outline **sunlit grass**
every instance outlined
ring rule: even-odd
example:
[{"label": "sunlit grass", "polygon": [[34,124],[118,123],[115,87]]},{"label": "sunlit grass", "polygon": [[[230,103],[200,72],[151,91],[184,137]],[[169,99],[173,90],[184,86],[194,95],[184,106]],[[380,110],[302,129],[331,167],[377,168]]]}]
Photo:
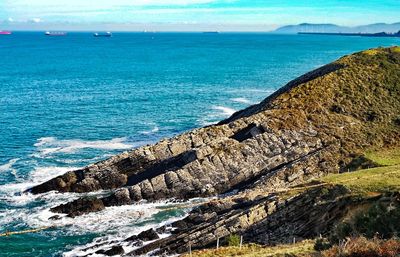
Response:
[{"label": "sunlit grass", "polygon": [[339,174],[335,174],[329,175],[321,179],[322,181],[327,182],[334,184],[339,184],[344,186],[350,189],[353,193],[366,194],[372,192],[377,192],[381,193],[395,191],[400,189],[400,165],[396,165],[394,166],[373,168],[352,172]]},{"label": "sunlit grass", "polygon": [[368,49],[370,50],[366,50],[361,53],[365,54],[370,55],[375,55],[379,53],[379,51],[375,49]]},{"label": "sunlit grass", "polygon": [[400,149],[398,148],[392,148],[394,149],[390,149],[379,151],[370,151],[365,154],[366,157],[380,165],[385,166],[400,165]]},{"label": "sunlit grass", "polygon": [[[314,247],[314,240],[308,240],[298,243],[294,244],[280,245],[272,247],[266,247],[254,244],[243,245],[243,248],[237,247],[222,247],[217,250],[215,249],[202,250],[193,252],[192,255],[194,257],[224,257],[231,256],[254,257],[275,257],[295,255],[300,257],[315,252]],[[185,257],[189,257],[190,255],[186,253]]]}]

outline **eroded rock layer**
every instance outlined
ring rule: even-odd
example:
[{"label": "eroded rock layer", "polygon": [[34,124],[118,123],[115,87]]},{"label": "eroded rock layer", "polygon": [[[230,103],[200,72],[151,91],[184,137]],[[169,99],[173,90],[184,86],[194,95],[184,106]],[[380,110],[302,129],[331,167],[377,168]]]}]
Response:
[{"label": "eroded rock layer", "polygon": [[81,170],[72,171],[34,187],[29,191],[36,194],[54,190],[62,192],[88,192],[104,189],[112,189],[110,195],[100,199],[92,198],[93,203],[82,205],[89,199],[82,199],[54,208],[53,211],[67,213],[72,217],[109,206],[129,204],[143,199],[150,200],[174,198],[183,199],[216,195],[239,189],[273,191],[277,189],[295,185],[327,173],[338,172],[354,168],[350,163],[367,149],[400,144],[400,47],[369,50],[344,57],[333,63],[306,74],[291,82],[260,103],[236,113],[230,118],[215,125],[194,130],[172,138],[163,140],[153,145],[144,146],[91,165]]}]

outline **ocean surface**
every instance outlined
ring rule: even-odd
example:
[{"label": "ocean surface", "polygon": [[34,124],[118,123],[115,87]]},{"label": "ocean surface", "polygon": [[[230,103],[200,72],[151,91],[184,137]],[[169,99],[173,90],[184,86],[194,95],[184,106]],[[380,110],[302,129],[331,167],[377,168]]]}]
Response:
[{"label": "ocean surface", "polygon": [[26,189],[65,172],[106,158],[114,154],[198,127],[211,124],[230,115],[235,111],[258,102],[289,81],[304,73],[350,53],[372,47],[399,45],[400,40],[395,38],[380,38],[296,35],[251,34],[151,33],[114,33],[113,38],[95,38],[89,33],[69,33],[64,37],[47,37],[40,33],[17,32],[10,36],[0,36],[0,233],[50,226],[55,227],[36,233],[0,237],[0,256],[76,256],[83,253],[83,246],[114,239],[118,239],[161,223],[167,223],[184,216],[190,210],[183,208],[170,208],[175,204],[167,202],[145,203],[129,206],[108,208],[104,211],[87,215],[73,219],[64,217],[60,220],[47,220],[53,215],[48,208],[78,197],[76,194],[59,194],[52,192],[36,196],[21,193]]}]

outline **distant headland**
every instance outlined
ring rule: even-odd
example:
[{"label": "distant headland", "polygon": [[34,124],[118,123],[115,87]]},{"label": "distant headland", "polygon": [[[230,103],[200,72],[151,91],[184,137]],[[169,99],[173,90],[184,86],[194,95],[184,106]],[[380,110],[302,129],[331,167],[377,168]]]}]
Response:
[{"label": "distant headland", "polygon": [[310,35],[324,35],[343,36],[352,36],[371,37],[400,37],[400,31],[394,33],[378,32],[380,33],[329,33],[311,32],[300,32],[297,34]]},{"label": "distant headland", "polygon": [[385,23],[376,23],[367,25],[363,25],[354,27],[341,26],[334,24],[319,24],[303,23],[296,25],[291,25],[280,27],[273,32],[278,33],[294,34],[301,33],[338,33],[345,34],[343,33],[364,34],[369,34],[382,33],[382,32],[390,34],[397,33],[400,29],[400,22],[396,23],[389,24]]}]

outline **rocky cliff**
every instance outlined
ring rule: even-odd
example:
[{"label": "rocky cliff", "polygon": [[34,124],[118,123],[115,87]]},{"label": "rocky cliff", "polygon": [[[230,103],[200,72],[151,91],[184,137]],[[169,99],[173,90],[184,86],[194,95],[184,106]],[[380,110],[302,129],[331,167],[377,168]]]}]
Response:
[{"label": "rocky cliff", "polygon": [[[259,231],[251,225],[261,222],[287,203],[269,193],[287,188],[326,174],[357,169],[356,161],[365,150],[400,144],[400,47],[369,50],[344,57],[332,63],[306,74],[291,82],[260,103],[238,112],[228,119],[215,125],[194,130],[172,138],[163,140],[153,145],[144,146],[91,165],[81,170],[71,171],[32,188],[30,192],[36,194],[54,190],[62,192],[88,192],[104,189],[112,190],[108,196],[101,198],[81,199],[53,208],[53,212],[62,212],[74,216],[116,205],[130,204],[143,199],[152,200],[173,198],[182,199],[211,196],[239,190],[238,196],[246,192],[258,192],[255,197],[240,197],[234,200],[230,198],[215,206],[203,206],[182,222],[174,225],[190,227],[191,237],[187,239],[188,231],[181,228],[181,234],[155,242],[137,250],[134,254],[139,254],[159,248],[167,252],[181,252],[187,249],[187,240],[191,241],[194,247],[204,247],[216,240],[215,235],[225,235],[237,231],[247,231],[248,235],[258,235]],[[319,208],[314,202],[319,193],[317,189],[315,198],[305,198],[301,208]],[[269,240],[274,243],[276,235],[288,236],[289,231],[280,231],[278,222],[270,228],[277,231]],[[338,208],[338,217],[343,209],[339,201],[332,205],[321,205],[320,208]],[[316,221],[325,224],[337,218]],[[321,232],[325,226],[321,225],[313,234]],[[290,207],[295,211],[298,206]],[[334,193],[341,189],[332,189]]]}]

